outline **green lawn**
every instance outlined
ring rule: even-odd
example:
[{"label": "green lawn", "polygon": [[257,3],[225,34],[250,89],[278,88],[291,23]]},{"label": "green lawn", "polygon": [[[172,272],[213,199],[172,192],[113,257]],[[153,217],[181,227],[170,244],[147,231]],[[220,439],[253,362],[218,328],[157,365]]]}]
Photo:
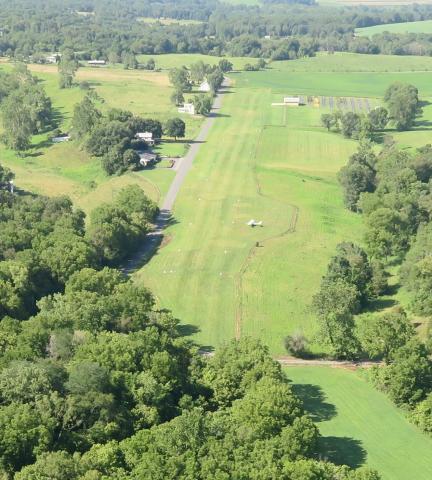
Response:
[{"label": "green lawn", "polygon": [[403,413],[395,407],[385,395],[377,391],[358,373],[341,369],[322,367],[290,367],[285,369],[287,376],[293,381],[294,389],[303,400],[306,408],[317,423],[323,437],[321,441],[322,451],[330,452],[329,459],[340,463],[342,459],[353,467],[366,464],[379,470],[384,480],[429,480],[432,476],[432,439],[423,434],[406,420]]},{"label": "green lawn", "polygon": [[423,33],[428,34],[432,33],[432,20],[424,20],[426,21],[421,21],[398,23],[378,25],[356,29],[356,35],[362,36],[366,36],[371,37],[376,34],[380,34],[384,32],[397,33]]}]

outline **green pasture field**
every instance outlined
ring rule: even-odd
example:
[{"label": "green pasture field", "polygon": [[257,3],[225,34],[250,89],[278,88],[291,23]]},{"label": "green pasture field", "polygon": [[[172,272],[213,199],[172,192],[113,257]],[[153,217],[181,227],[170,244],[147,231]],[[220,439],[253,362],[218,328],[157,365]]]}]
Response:
[{"label": "green pasture field", "polygon": [[233,68],[237,70],[242,70],[247,63],[253,63],[256,59],[249,57],[224,57],[200,54],[163,54],[159,55],[138,55],[137,57],[139,62],[143,63],[152,58],[156,61],[156,67],[164,70],[172,68],[178,68],[182,66],[188,66],[198,61],[202,61],[205,63],[213,65],[217,64],[222,58],[225,58],[233,64]]},{"label": "green pasture field", "polygon": [[355,33],[359,36],[366,36],[371,37],[376,34],[380,34],[385,32],[396,33],[423,33],[428,34],[432,33],[432,20],[424,20],[426,21],[421,21],[398,23],[378,25],[356,29]]},{"label": "green pasture field", "polygon": [[[214,347],[235,336],[246,334],[259,337],[268,344],[274,354],[283,354],[283,337],[298,329],[313,339],[316,323],[309,304],[338,242],[351,240],[362,244],[362,218],[344,209],[337,173],[357,147],[357,142],[344,139],[340,134],[328,133],[320,124],[321,108],[305,107],[296,108],[272,107],[271,103],[282,99],[282,94],[308,93],[339,96],[348,93],[362,97],[374,96],[370,103],[376,104],[388,85],[401,75],[383,72],[370,75],[338,72],[322,75],[288,72],[294,62],[283,62],[278,69],[270,69],[265,72],[243,72],[230,75],[234,85],[224,99],[223,107],[182,188],[174,209],[175,222],[167,231],[167,242],[144,268],[136,274],[137,281],[144,282],[157,296],[161,305],[171,309],[196,334],[195,339],[204,345]],[[409,132],[388,131],[403,148],[417,147],[429,142],[432,119],[432,107],[427,103],[416,127]],[[417,81],[423,74],[409,74],[421,92],[432,93],[431,86]],[[246,224],[251,219],[262,220],[265,227],[249,228]],[[315,352],[321,352],[323,347],[314,343],[312,347]],[[382,76],[378,87],[373,83],[376,75]],[[364,63],[363,56],[358,55],[358,64]],[[316,66],[316,59],[310,59],[312,65]],[[371,61],[371,68],[378,67]]]},{"label": "green pasture field", "polygon": [[432,477],[432,440],[407,421],[402,411],[396,408],[387,397],[368,383],[362,374],[347,370],[325,367],[289,367],[284,370],[293,383],[294,391],[303,399],[306,409],[317,423],[322,436],[320,440],[322,452],[330,452],[329,459],[338,463],[342,461],[356,467],[365,464],[380,471],[383,480],[405,480],[409,479],[428,480]]},{"label": "green pasture field", "polygon": [[356,72],[339,73],[325,72],[314,75],[308,72],[292,72],[274,69],[270,71],[247,72],[239,77],[239,85],[253,89],[267,88],[282,95],[286,94],[325,95],[363,97],[382,97],[387,87],[392,83],[398,81],[414,84],[418,87],[421,97],[432,97],[432,72],[402,72],[398,73]]},{"label": "green pasture field", "polygon": [[[50,132],[34,137],[32,150],[23,159],[0,144],[1,163],[11,168],[16,174],[16,183],[20,188],[46,195],[69,195],[76,205],[88,212],[101,202],[110,201],[123,186],[137,182],[152,199],[159,201],[166,192],[175,173],[167,168],[159,168],[126,174],[119,177],[108,177],[102,170],[99,159],[89,157],[85,151],[75,142],[52,144],[48,139]],[[104,100],[97,105],[103,112],[112,107],[128,109],[135,113],[164,121],[169,117],[178,116],[176,109],[170,102],[171,88],[166,74],[158,72],[128,71],[117,68],[83,68],[78,71],[77,81],[87,81]],[[41,65],[28,66],[40,79],[53,103],[56,114],[59,118],[61,131],[69,131],[74,105],[84,97],[85,91],[77,87],[59,90],[57,70],[55,66]],[[183,154],[188,139],[194,138],[202,121],[199,117],[185,116],[187,141],[174,142],[168,139],[158,149],[161,154],[178,156]],[[11,69],[10,65],[2,64],[0,68]]]},{"label": "green pasture field", "polygon": [[340,52],[336,52],[332,54],[324,53],[317,53],[316,57],[311,57],[288,61],[273,61],[269,66],[271,70],[294,72],[324,72],[331,73],[338,72],[342,73],[351,72],[383,72],[381,73],[432,71],[432,57],[422,56],[403,56],[381,55],[368,55]]}]

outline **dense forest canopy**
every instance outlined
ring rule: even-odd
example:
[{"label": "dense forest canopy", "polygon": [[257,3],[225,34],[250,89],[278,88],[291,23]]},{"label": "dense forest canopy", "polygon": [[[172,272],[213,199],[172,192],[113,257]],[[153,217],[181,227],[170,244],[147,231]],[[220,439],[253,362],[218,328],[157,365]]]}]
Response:
[{"label": "dense forest canopy", "polygon": [[[267,57],[277,59],[287,59],[310,55],[316,50],[349,51],[361,53],[430,54],[432,47],[430,37],[421,34],[399,35],[378,34],[372,39],[354,37],[355,28],[387,23],[414,21],[432,18],[432,6],[425,5],[391,8],[345,7],[321,6],[313,2],[266,2],[261,6],[231,5],[215,0],[172,1],[162,2],[140,1],[123,2],[115,1],[41,1],[21,0],[12,4],[0,2],[0,54],[24,58],[43,59],[44,54],[61,51],[67,47],[71,48],[83,58],[104,58],[114,62],[119,62],[126,53],[149,54],[198,52],[217,55],[224,54]],[[186,28],[179,23],[141,22],[140,18],[197,20]]]}]

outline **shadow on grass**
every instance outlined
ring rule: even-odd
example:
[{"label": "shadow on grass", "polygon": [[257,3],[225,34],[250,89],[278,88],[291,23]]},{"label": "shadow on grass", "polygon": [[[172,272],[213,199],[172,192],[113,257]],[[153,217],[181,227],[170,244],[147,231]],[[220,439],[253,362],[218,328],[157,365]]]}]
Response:
[{"label": "shadow on grass", "polygon": [[[191,336],[199,332],[200,332],[200,328],[195,325],[189,324],[179,324],[177,328],[181,336]],[[203,350],[206,347],[202,347]]]},{"label": "shadow on grass", "polygon": [[367,455],[366,450],[362,447],[362,443],[358,440],[348,437],[339,437],[329,436],[327,437],[320,437],[318,441],[318,448],[321,459],[322,458],[338,465],[347,465],[352,468],[357,468],[361,466],[365,463]]},{"label": "shadow on grass", "polygon": [[321,387],[310,384],[293,384],[292,387],[293,391],[302,401],[305,409],[314,422],[320,422],[330,420],[337,415],[337,410],[335,406],[325,401],[326,397]]}]

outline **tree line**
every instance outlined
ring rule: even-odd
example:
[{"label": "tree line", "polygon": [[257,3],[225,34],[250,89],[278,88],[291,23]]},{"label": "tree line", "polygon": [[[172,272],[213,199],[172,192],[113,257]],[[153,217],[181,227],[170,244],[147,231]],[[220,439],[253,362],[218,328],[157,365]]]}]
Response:
[{"label": "tree line", "polygon": [[[419,336],[411,320],[411,315],[428,316],[432,315],[432,270],[430,266],[430,253],[432,246],[432,194],[431,190],[432,168],[432,147],[427,145],[414,151],[400,150],[394,142],[388,140],[378,154],[371,141],[361,140],[359,147],[339,173],[338,178],[343,190],[346,208],[362,215],[365,227],[364,248],[348,242],[340,244],[335,255],[331,259],[319,290],[314,297],[313,305],[320,327],[319,338],[334,356],[340,358],[366,358],[382,360],[384,365],[372,369],[371,377],[377,387],[387,393],[392,400],[407,411],[410,419],[428,433],[432,433],[432,338],[429,331],[423,336]],[[417,90],[412,85],[396,84],[388,88],[385,96],[392,121],[398,129],[412,126],[418,101]],[[408,313],[400,306],[384,312],[374,313],[376,299],[389,291],[386,269],[390,264],[397,267],[400,286],[409,293]],[[294,335],[287,339],[287,347],[299,355],[307,353],[305,339]]]},{"label": "tree line", "polygon": [[28,70],[26,66],[22,64],[18,64],[11,73],[0,71],[0,91],[1,121],[3,129],[1,136],[1,140],[9,147],[21,153],[27,150],[31,145],[31,141],[32,135],[43,132],[52,125],[53,115],[51,101],[38,81]]},{"label": "tree line", "polygon": [[[44,61],[47,54],[71,50],[75,52],[78,60],[105,59],[112,63],[123,63],[126,68],[136,68],[139,63],[136,58],[137,54],[190,53],[200,53],[216,55],[251,56],[282,60],[314,55],[317,50],[354,52],[375,54],[380,53],[429,55],[431,51],[431,40],[427,35],[415,34],[410,36],[393,34],[378,35],[371,39],[353,36],[356,28],[380,24],[432,19],[432,8],[427,5],[420,5],[384,8],[320,6],[313,2],[265,2],[260,6],[232,5],[215,0],[171,1],[155,3],[151,1],[129,2],[127,10],[118,1],[101,2],[97,0],[88,1],[84,5],[74,0],[69,0],[60,7],[56,0],[31,2],[27,0],[20,0],[11,5],[0,5],[0,23],[1,27],[0,54],[23,60]],[[157,15],[180,20],[199,20],[185,28],[182,24],[146,23],[138,20],[142,17],[160,18]]]}]

